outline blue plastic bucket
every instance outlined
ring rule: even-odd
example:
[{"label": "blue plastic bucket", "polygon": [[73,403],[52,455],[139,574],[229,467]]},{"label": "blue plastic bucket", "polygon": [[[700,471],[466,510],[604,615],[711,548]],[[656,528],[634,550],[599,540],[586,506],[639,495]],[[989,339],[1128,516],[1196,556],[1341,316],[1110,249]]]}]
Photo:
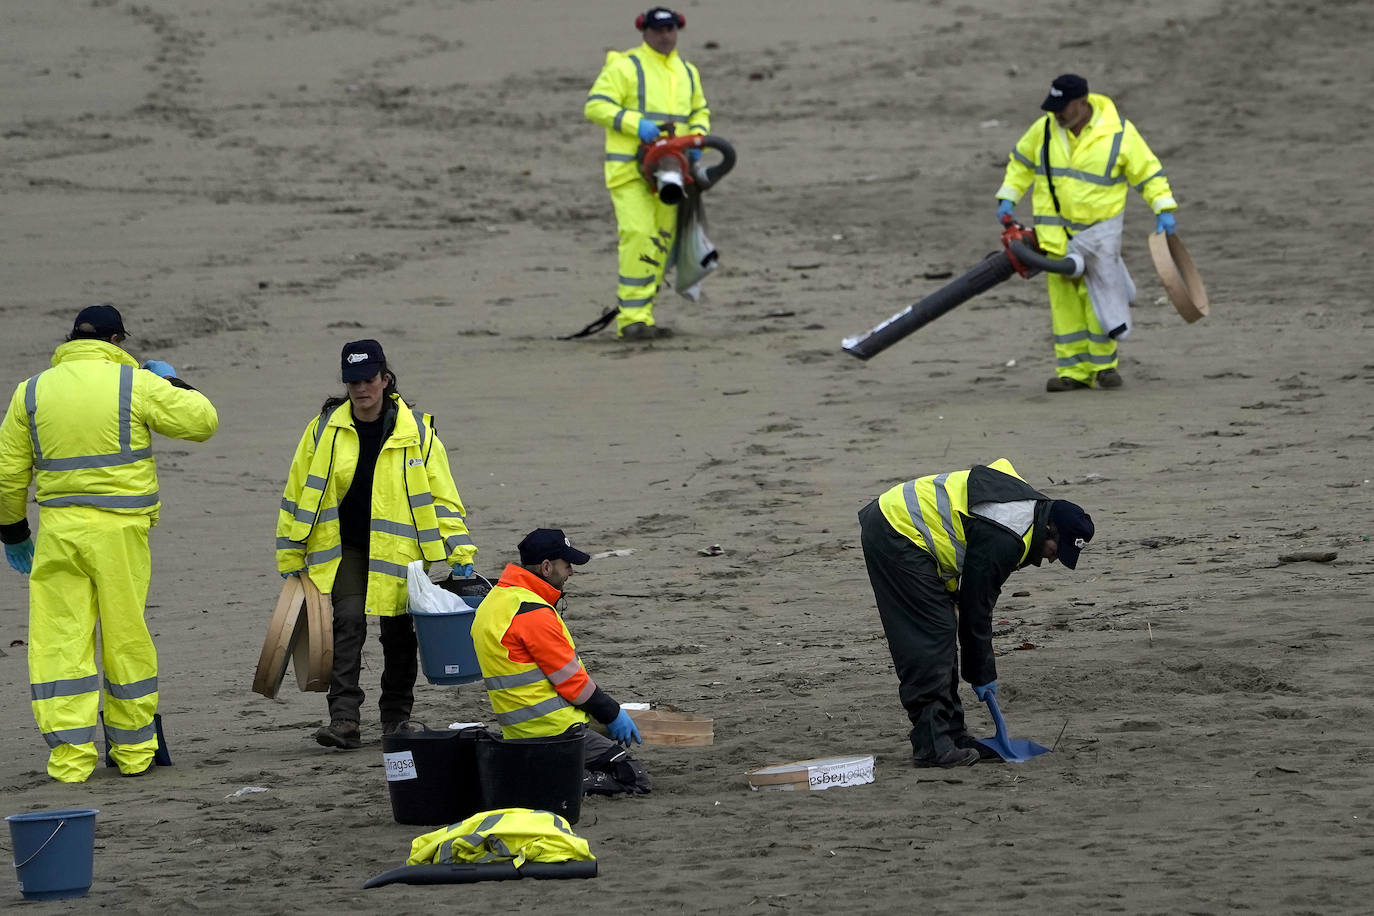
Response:
[{"label": "blue plastic bucket", "polygon": [[429,682],[436,685],[457,685],[473,683],[482,678],[470,631],[476,606],[482,598],[475,596],[462,596],[469,610],[449,613],[435,613],[411,609],[410,613],[414,620],[422,670]]},{"label": "blue plastic bucket", "polygon": [[7,816],[12,841],[13,861],[23,897],[32,900],[50,900],[86,896],[92,883],[96,808],[36,812]]}]

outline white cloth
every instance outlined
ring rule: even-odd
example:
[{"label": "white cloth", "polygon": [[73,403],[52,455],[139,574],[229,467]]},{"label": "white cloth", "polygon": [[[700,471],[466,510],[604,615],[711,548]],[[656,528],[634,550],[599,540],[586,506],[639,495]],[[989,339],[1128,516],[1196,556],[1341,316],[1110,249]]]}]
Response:
[{"label": "white cloth", "polygon": [[1124,218],[1124,212],[1110,219],[1101,221],[1073,236],[1069,241],[1068,255],[1082,260],[1087,291],[1100,325],[1112,338],[1121,339],[1129,335],[1132,326],[1130,306],[1136,296],[1136,287],[1121,255],[1121,246]]},{"label": "white cloth", "polygon": [[985,502],[976,504],[970,507],[970,513],[986,518],[1003,526],[1023,537],[1033,523],[1037,500],[1031,499],[1006,502]]}]

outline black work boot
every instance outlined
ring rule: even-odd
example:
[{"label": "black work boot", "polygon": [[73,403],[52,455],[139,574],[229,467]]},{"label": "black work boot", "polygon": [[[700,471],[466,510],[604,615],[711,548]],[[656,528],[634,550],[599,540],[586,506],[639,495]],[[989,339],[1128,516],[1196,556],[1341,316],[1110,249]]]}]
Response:
[{"label": "black work boot", "polygon": [[973,748],[967,748],[953,747],[942,755],[936,756],[913,756],[913,764],[919,768],[952,768],[972,765],[978,762],[980,758],[980,752]]},{"label": "black work boot", "polygon": [[327,726],[321,727],[315,734],[315,740],[322,746],[346,750],[357,749],[361,747],[361,741],[358,723],[344,720],[334,720]]}]

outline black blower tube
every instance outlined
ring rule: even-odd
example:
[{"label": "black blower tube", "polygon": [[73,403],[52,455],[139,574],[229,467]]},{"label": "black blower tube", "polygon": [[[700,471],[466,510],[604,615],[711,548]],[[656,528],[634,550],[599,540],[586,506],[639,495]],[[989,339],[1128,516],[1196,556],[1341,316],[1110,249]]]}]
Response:
[{"label": "black blower tube", "polygon": [[964,274],[895,315],[862,336],[844,341],[842,346],[846,351],[862,360],[868,360],[927,324],[970,299],[1009,279],[1016,272],[1005,250],[991,254]]}]

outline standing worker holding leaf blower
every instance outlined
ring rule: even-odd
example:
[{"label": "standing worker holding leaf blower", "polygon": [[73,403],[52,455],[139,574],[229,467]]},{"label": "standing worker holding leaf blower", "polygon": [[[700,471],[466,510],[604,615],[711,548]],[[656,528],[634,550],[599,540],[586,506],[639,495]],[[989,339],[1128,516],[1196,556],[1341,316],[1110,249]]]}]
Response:
[{"label": "standing worker holding leaf blower", "polygon": [[1092,387],[1119,388],[1124,383],[1119,372],[1117,339],[1128,335],[1131,325],[1128,309],[1136,290],[1120,254],[1124,211],[1128,184],[1140,193],[1156,214],[1156,232],[1174,234],[1176,203],[1161,164],[1132,123],[1120,116],[1112,99],[1089,91],[1086,79],[1073,73],[1056,77],[1041,107],[1046,113],[1023,134],[1010,155],[1002,186],[997,190],[999,222],[1011,216],[1015,204],[1034,182],[1032,199],[1036,239],[1045,253],[1054,258],[1074,257],[1079,269],[1073,276],[1047,273],[1057,373],[1045,386],[1052,393]]},{"label": "standing worker holding leaf blower", "polygon": [[913,725],[910,734],[915,766],[951,768],[998,756],[968,734],[958,693],[961,649],[963,675],[980,701],[997,694],[997,674],[992,639],[992,612],[1005,582],[1017,568],[1057,560],[1074,570],[1081,550],[1094,535],[1092,519],[1075,503],[1048,498],[1025,483],[1005,457],[986,466],[922,477],[893,487],[859,511],[862,550],[881,619],[900,683],[900,698]]},{"label": "standing worker holding leaf blower", "polygon": [[[710,114],[697,67],[681,58],[676,49],[679,30],[685,26],[685,16],[662,6],[653,8],[636,18],[636,28],[642,32],[643,44],[626,52],[608,51],[605,65],[590,89],[584,111],[586,118],[606,129],[604,179],[610,192],[618,226],[617,338],[633,340],[668,336],[671,332],[655,323],[653,307],[673,245],[677,222],[677,207],[662,200],[641,176],[637,156],[641,143],[652,143],[665,133],[708,135],[710,131]],[[694,162],[701,152],[693,149],[688,155]]]},{"label": "standing worker holding leaf blower", "polygon": [[[141,364],[123,348],[128,336],[118,309],[104,303],[80,310],[69,337],[54,353],[51,368],[18,385],[0,428],[0,535],[10,567],[30,578],[29,660],[32,711],[50,749],[47,773],[62,782],[85,782],[99,760],[94,743],[103,683],[105,737],[110,758],[125,776],[141,776],[151,769],[157,749],[158,670],[156,648],[143,616],[151,572],[149,529],[157,523],[160,504],[157,471],[151,448],[152,433],[195,442],[207,441],[218,429],[217,411],[205,396],[177,377],[171,364],[153,359]],[[26,515],[27,491],[32,479],[39,510],[37,544],[30,536]],[[101,638],[102,681],[95,659],[97,628]]]}]

